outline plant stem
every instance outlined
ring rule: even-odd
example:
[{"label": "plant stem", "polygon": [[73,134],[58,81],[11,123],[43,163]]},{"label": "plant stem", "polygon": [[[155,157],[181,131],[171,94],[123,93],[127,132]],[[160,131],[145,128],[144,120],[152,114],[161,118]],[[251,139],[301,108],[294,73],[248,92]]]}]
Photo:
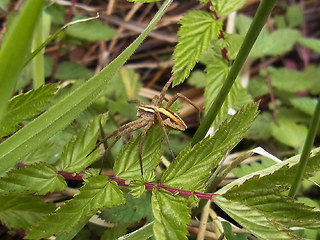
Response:
[{"label": "plant stem", "polygon": [[259,6],[255,15],[252,23],[247,33],[243,43],[235,60],[228,75],[226,80],[218,95],[216,99],[209,109],[208,113],[201,123],[198,129],[193,138],[192,145],[194,145],[203,139],[216,117],[231,88],[245,61],[257,38],[268,18],[277,0],[262,0]]},{"label": "plant stem", "polygon": [[298,167],[297,172],[290,190],[288,196],[292,197],[293,198],[296,194],[300,186],[302,177],[303,177],[309,157],[312,146],[316,135],[320,120],[320,96],[319,96],[317,105],[314,113],[311,120],[311,124],[308,133],[307,137],[305,141],[299,163],[298,162]]}]

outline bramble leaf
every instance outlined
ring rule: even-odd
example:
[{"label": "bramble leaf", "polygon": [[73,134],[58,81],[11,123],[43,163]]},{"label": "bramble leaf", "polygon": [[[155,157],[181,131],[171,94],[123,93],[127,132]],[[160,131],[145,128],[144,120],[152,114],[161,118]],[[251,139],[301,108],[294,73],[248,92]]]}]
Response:
[{"label": "bramble leaf", "polygon": [[244,0],[235,0],[231,1],[227,0],[211,0],[213,6],[217,13],[217,14],[219,17],[226,16],[232,12],[242,7],[246,1]]},{"label": "bramble leaf", "polygon": [[[262,239],[299,239],[288,229],[291,227],[301,227],[313,229],[318,229],[320,226],[320,210],[302,204],[281,193],[289,189],[295,177],[299,155],[295,157],[274,165],[268,168],[247,175],[225,186],[215,193],[214,201],[218,205],[239,223],[257,236]],[[309,159],[304,178],[310,178],[313,172],[317,171],[320,167],[320,154],[318,149]],[[279,231],[279,236],[275,236],[277,231]]]},{"label": "bramble leaf", "polygon": [[290,99],[290,102],[294,107],[307,114],[310,116],[312,116],[313,115],[316,108],[317,100],[318,99],[312,98],[304,97],[306,98],[294,98]]},{"label": "bramble leaf", "polygon": [[19,128],[18,124],[25,120],[35,116],[41,112],[48,104],[52,99],[57,88],[57,84],[47,84],[49,85],[44,85],[39,88],[35,90],[32,90],[26,93],[18,95],[11,99],[6,113],[0,124],[0,138],[6,136],[15,131]]},{"label": "bramble leaf", "polygon": [[190,221],[190,210],[188,206],[188,200],[184,197],[172,195],[172,194],[164,190],[160,189],[161,190],[154,189],[152,196],[152,208],[155,219],[154,223],[153,228],[154,235],[157,240],[183,239],[187,239],[187,235],[188,233],[187,229],[187,225]]},{"label": "bramble leaf", "polygon": [[[114,166],[114,170],[116,175],[120,178],[127,179],[141,179],[141,174],[139,160],[139,145],[140,147],[141,135],[135,139],[131,139],[124,147],[119,154]],[[142,159],[144,172],[151,171],[159,164],[162,153],[162,143],[164,139],[164,135],[160,126],[154,126],[147,132],[143,148]]]},{"label": "bramble leaf", "polygon": [[42,199],[30,196],[24,196],[18,195],[11,194],[7,195],[0,195],[0,218],[2,223],[9,228],[20,228],[27,229],[35,222],[39,220],[46,214],[48,214],[54,210],[55,206],[54,204],[49,204],[45,203]]},{"label": "bramble leaf", "polygon": [[172,163],[162,176],[161,181],[164,185],[179,189],[182,189],[194,191],[203,191],[204,189],[205,182],[209,176],[210,171],[216,166],[226,153],[227,150],[232,150],[235,145],[241,140],[257,115],[257,111],[258,103],[248,105],[243,108],[229,120],[224,122],[215,133],[213,137],[209,137],[192,147],[190,146],[179,154],[175,162]]},{"label": "bramble leaf", "polygon": [[298,43],[303,46],[310,49],[315,52],[320,53],[320,41],[319,39],[311,38],[306,38],[300,37],[302,38],[298,39]]},{"label": "bramble leaf", "polygon": [[79,132],[77,136],[73,137],[69,143],[65,147],[62,153],[60,158],[59,165],[60,169],[67,172],[79,172],[83,170],[99,157],[99,149],[97,149],[89,155],[88,155],[94,147],[96,143],[98,134],[100,129],[100,125],[104,125],[107,119],[107,114],[104,114],[90,121],[86,127]]},{"label": "bramble leaf", "polygon": [[68,201],[53,213],[40,221],[32,227],[31,232],[28,233],[27,238],[36,239],[47,238],[54,234],[58,234],[71,231],[79,222],[83,221],[86,217],[91,216],[98,211],[108,207],[108,208],[123,204],[126,202],[122,192],[118,187],[116,183],[108,181],[108,177],[100,175],[95,177],[90,178],[80,190],[80,192],[74,196],[74,198]]},{"label": "bramble leaf", "polygon": [[177,74],[174,80],[173,85],[177,85],[184,81],[189,75],[191,71],[199,60],[203,51],[209,47],[211,40],[218,37],[222,28],[222,20],[215,20],[214,16],[208,12],[197,10],[193,10],[188,12],[180,22],[181,26],[178,32],[179,38],[178,43],[174,51],[175,58],[174,60],[173,73]]},{"label": "bramble leaf", "polygon": [[66,183],[63,177],[57,173],[57,169],[55,167],[42,163],[31,165],[24,167],[26,168],[13,169],[4,176],[0,178],[0,193],[8,192],[27,193],[35,193],[41,195],[57,190],[58,191],[63,191],[66,187]]}]

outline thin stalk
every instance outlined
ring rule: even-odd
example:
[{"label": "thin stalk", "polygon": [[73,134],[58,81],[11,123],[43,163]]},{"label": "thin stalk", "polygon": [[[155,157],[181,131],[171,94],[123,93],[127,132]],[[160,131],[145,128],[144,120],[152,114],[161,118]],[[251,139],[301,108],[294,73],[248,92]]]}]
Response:
[{"label": "thin stalk", "polygon": [[232,86],[244,63],[257,38],[268,18],[277,0],[262,0],[259,6],[255,15],[252,23],[247,33],[243,43],[235,60],[228,75],[226,80],[218,95],[216,99],[209,109],[208,113],[201,123],[200,126],[194,136],[192,141],[192,145],[194,145],[204,138],[207,132],[214,121]]},{"label": "thin stalk", "polygon": [[297,172],[290,190],[288,196],[292,197],[293,198],[296,194],[301,184],[301,181],[305,171],[308,161],[311,149],[316,135],[320,120],[320,96],[319,96],[317,105],[314,113],[312,117],[310,127],[303,148],[302,153],[299,160]]}]

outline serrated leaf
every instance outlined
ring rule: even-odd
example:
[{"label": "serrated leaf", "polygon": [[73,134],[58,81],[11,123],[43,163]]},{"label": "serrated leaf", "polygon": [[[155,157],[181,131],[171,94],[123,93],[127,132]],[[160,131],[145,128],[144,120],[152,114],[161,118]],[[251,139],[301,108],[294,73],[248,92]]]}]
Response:
[{"label": "serrated leaf", "polygon": [[175,162],[172,163],[162,176],[161,181],[164,185],[175,188],[196,191],[202,191],[204,188],[204,182],[209,176],[210,171],[215,167],[226,153],[227,150],[232,150],[235,145],[241,140],[257,115],[257,103],[253,104],[250,104],[242,109],[230,119],[224,122],[215,133],[213,137],[207,138],[203,140],[192,148],[190,146],[180,153]]},{"label": "serrated leaf", "polygon": [[173,85],[177,85],[185,80],[189,76],[190,72],[199,60],[201,55],[210,45],[211,40],[218,37],[222,28],[222,20],[215,20],[213,15],[207,12],[198,10],[192,10],[187,13],[180,23],[182,25],[179,30],[178,33],[179,38],[178,43],[174,51],[175,58],[174,60],[173,73],[177,73]]},{"label": "serrated leaf", "polygon": [[[288,160],[272,166],[267,169],[261,170],[243,177],[229,184],[216,192],[217,199],[214,198],[215,202],[227,212],[231,209],[233,209],[231,216],[250,231],[263,239],[275,239],[271,237],[267,237],[269,234],[280,229],[284,229],[287,234],[288,228],[293,226],[318,229],[320,225],[320,210],[299,203],[281,193],[287,190],[291,185],[296,173],[299,157],[296,156]],[[319,160],[320,156],[318,151],[309,159],[304,178],[309,178],[313,172],[318,170],[320,166]],[[256,211],[255,216],[248,216],[247,212]],[[219,201],[221,200],[219,194],[224,197],[223,201],[221,206]],[[265,226],[265,230],[258,227],[256,223],[262,226]]]},{"label": "serrated leaf", "polygon": [[64,81],[67,80],[87,79],[88,79],[93,76],[93,72],[82,65],[74,63],[74,62],[65,61],[58,64],[56,75],[55,74],[56,79]]},{"label": "serrated leaf", "polygon": [[[76,38],[94,42],[97,41],[102,40],[106,40],[110,39],[114,36],[116,35],[116,31],[107,25],[102,23],[102,22],[97,19],[89,21],[88,21],[73,25],[69,27],[65,30],[66,34],[67,34]],[[84,16],[78,15],[72,20],[78,20],[83,18],[87,18]]]},{"label": "serrated leaf", "polygon": [[319,39],[311,38],[303,38],[303,37],[298,39],[298,43],[303,46],[310,49],[315,52],[320,53],[320,41]]},{"label": "serrated leaf", "polygon": [[247,1],[245,0],[235,0],[231,1],[227,0],[217,0],[213,1],[211,0],[213,6],[217,13],[219,17],[225,16],[236,10],[240,9],[244,4]]},{"label": "serrated leaf", "polygon": [[184,197],[172,195],[172,194],[164,190],[160,189],[154,189],[152,196],[152,208],[155,219],[153,227],[154,236],[158,240],[165,239],[163,240],[178,239],[187,239],[187,235],[188,233],[187,229],[187,225],[190,221],[190,210],[188,206],[188,200]]},{"label": "serrated leaf", "polygon": [[307,135],[308,130],[306,126],[304,125],[298,124],[289,119],[285,120],[283,119],[279,119],[276,124],[274,122],[271,126],[271,132],[272,136],[280,142],[288,146],[290,146],[298,149],[303,147],[303,142],[304,142]]},{"label": "serrated leaf", "polygon": [[27,229],[35,222],[39,220],[46,214],[48,214],[53,211],[55,207],[54,204],[49,204],[45,203],[42,199],[30,196],[25,196],[9,194],[10,195],[0,195],[0,218],[2,223],[9,228],[18,228]]},{"label": "serrated leaf", "polygon": [[60,169],[67,172],[79,172],[83,170],[99,157],[99,149],[97,149],[89,155],[88,155],[94,147],[97,141],[97,136],[100,130],[100,126],[105,124],[107,118],[107,114],[104,114],[90,121],[86,127],[79,132],[77,136],[73,137],[65,147],[62,153],[60,158],[59,165]]},{"label": "serrated leaf", "polygon": [[240,202],[228,200],[221,196],[218,195],[214,197],[214,202],[221,208],[230,216],[257,237],[262,240],[285,240],[300,239],[292,233],[289,229],[282,228],[280,224],[275,221],[273,222],[266,218],[263,213],[259,211],[252,207],[248,207]]},{"label": "serrated leaf", "polygon": [[0,194],[9,192],[26,193],[35,193],[41,195],[57,190],[58,191],[63,191],[66,187],[66,183],[61,175],[58,174],[56,168],[52,166],[42,163],[38,163],[40,164],[31,165],[18,169],[14,169],[7,173],[6,176],[0,178]]},{"label": "serrated leaf", "polygon": [[[116,175],[120,178],[127,179],[141,179],[141,174],[139,160],[139,148],[141,139],[140,135],[137,139],[131,139],[120,152],[114,166],[114,170]],[[162,153],[162,143],[164,139],[164,135],[160,126],[153,126],[147,133],[144,144],[142,157],[143,167],[144,171],[151,171],[159,164]]]},{"label": "serrated leaf", "polygon": [[81,188],[79,193],[71,200],[68,201],[54,212],[40,221],[32,227],[26,238],[36,239],[47,238],[55,234],[59,234],[63,232],[68,232],[80,222],[84,220],[86,217],[91,216],[98,211],[108,207],[108,208],[123,204],[126,202],[122,192],[118,187],[116,183],[108,181],[108,177],[100,175],[99,176],[93,177]]},{"label": "serrated leaf", "polygon": [[111,209],[107,209],[103,211],[100,215],[101,218],[107,221],[115,223],[126,224],[131,224],[139,221],[144,218],[147,218],[147,221],[151,221],[153,218],[151,206],[151,196],[147,191],[144,195],[143,193],[140,198],[134,198],[129,194],[125,194],[126,204],[121,206],[117,206]]},{"label": "serrated leaf", "polygon": [[296,108],[305,113],[311,116],[314,114],[315,108],[316,110],[317,99],[313,98],[292,98],[294,99],[290,99],[290,103]]},{"label": "serrated leaf", "polygon": [[0,124],[0,138],[8,135],[13,132],[19,128],[18,124],[25,120],[35,116],[41,112],[47,105],[52,99],[57,88],[57,84],[44,85],[39,88],[35,90],[32,90],[24,94],[21,94],[16,96],[10,100],[8,108],[6,113]]}]

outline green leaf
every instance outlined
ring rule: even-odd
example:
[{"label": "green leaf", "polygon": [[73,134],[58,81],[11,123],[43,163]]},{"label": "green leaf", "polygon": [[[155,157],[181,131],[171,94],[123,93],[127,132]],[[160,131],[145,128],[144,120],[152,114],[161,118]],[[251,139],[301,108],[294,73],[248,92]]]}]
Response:
[{"label": "green leaf", "polygon": [[300,5],[298,4],[294,4],[289,6],[286,12],[286,17],[290,28],[291,27],[297,27],[301,25],[303,21],[303,12]]},{"label": "green leaf", "polygon": [[260,170],[265,169],[275,164],[275,161],[265,157],[263,157],[256,162],[252,162],[249,164],[242,164],[232,170],[232,172],[235,176],[239,178],[249,174]]},{"label": "green leaf", "polygon": [[243,6],[246,1],[244,0],[235,0],[231,1],[227,0],[217,0],[213,1],[211,0],[212,4],[216,11],[219,17],[226,16],[232,12],[239,9]]},{"label": "green leaf", "polygon": [[204,187],[204,182],[209,176],[210,171],[216,166],[226,153],[227,150],[232,150],[235,145],[241,140],[257,115],[257,111],[258,103],[250,104],[242,109],[230,119],[224,122],[215,133],[213,137],[206,138],[192,148],[190,146],[182,152],[180,153],[175,162],[172,163],[162,176],[161,181],[164,185],[175,188],[196,191],[203,191]]},{"label": "green leaf", "polygon": [[[101,240],[112,240],[117,239],[123,235],[125,235],[127,231],[127,229],[125,225],[116,225],[116,226],[110,229],[105,230],[103,234],[100,239]],[[123,239],[122,237],[121,239]],[[141,239],[140,237],[139,239]]]},{"label": "green leaf", "polygon": [[264,95],[269,94],[270,90],[267,84],[267,82],[265,78],[261,76],[257,76],[250,79],[248,87],[248,91],[254,99],[255,98],[260,97]]},{"label": "green leaf", "polygon": [[206,86],[206,76],[204,72],[202,71],[197,70],[193,71],[187,81],[188,81],[188,84],[193,86],[197,88],[205,88]]},{"label": "green leaf", "polygon": [[55,75],[58,80],[62,80],[63,81],[67,80],[86,79],[90,78],[93,74],[93,72],[82,65],[74,63],[75,62],[62,62],[58,64],[57,70],[56,75]]},{"label": "green leaf", "polygon": [[35,193],[41,195],[51,192],[56,191],[63,191],[66,187],[66,183],[63,177],[57,173],[57,169],[55,167],[42,163],[27,166],[24,168],[14,169],[7,173],[6,176],[0,178],[0,193],[10,192],[27,193]]},{"label": "green leaf", "polygon": [[304,38],[302,37],[298,39],[298,43],[303,46],[310,49],[315,52],[318,53],[320,53],[320,41],[319,39],[311,38]]},{"label": "green leaf", "polygon": [[97,149],[89,155],[88,155],[92,150],[94,148],[97,141],[97,136],[100,130],[100,126],[104,125],[107,119],[108,114],[104,114],[90,121],[87,126],[80,131],[77,135],[73,137],[65,147],[60,157],[59,166],[61,170],[68,172],[79,172],[83,170],[99,157],[99,149]]},{"label": "green leaf", "polygon": [[21,94],[16,96],[10,100],[7,111],[0,124],[0,138],[8,135],[13,132],[19,128],[19,124],[24,120],[31,118],[40,113],[48,104],[52,100],[54,93],[57,89],[57,84],[44,85],[39,88],[35,90],[32,90],[24,94]]},{"label": "green leaf", "polygon": [[4,115],[7,108],[9,98],[11,97],[17,80],[23,67],[24,63],[24,59],[29,49],[35,26],[38,18],[41,13],[42,7],[44,0],[31,0],[23,4],[20,10],[20,13],[15,20],[13,24],[7,29],[8,31],[5,38],[2,43],[0,53],[0,122]]},{"label": "green leaf", "polygon": [[[43,114],[41,115],[8,139],[0,144],[0,175],[14,166],[24,156],[34,151],[41,144],[68,125],[83,111],[95,100],[97,99],[104,90],[107,84],[115,75],[119,69],[133,53],[155,25],[160,19],[172,2],[172,0],[166,0],[153,18],[150,23],[137,39],[112,62],[105,68],[92,78],[62,98],[54,105]],[[12,49],[16,49],[15,45]],[[27,1],[31,3],[34,1]],[[34,7],[32,4],[32,10]]]},{"label": "green leaf", "polygon": [[135,240],[140,239],[138,240],[150,239],[153,235],[153,222],[147,224],[135,231],[125,235],[118,239],[125,240]]},{"label": "green leaf", "polygon": [[53,211],[55,207],[54,204],[49,204],[45,203],[42,199],[30,196],[25,196],[9,194],[10,195],[0,195],[0,218],[2,223],[9,228],[18,228],[27,229],[35,222],[39,220],[46,214],[48,214]]},{"label": "green leaf", "polygon": [[222,221],[221,223],[223,227],[224,231],[225,238],[228,240],[247,240],[247,238],[246,234],[234,234],[232,231],[232,227],[230,223],[228,222]]},{"label": "green leaf", "polygon": [[187,235],[188,233],[187,229],[187,225],[190,221],[190,210],[188,206],[188,200],[184,197],[172,195],[172,194],[164,190],[160,189],[154,189],[152,196],[152,208],[155,219],[153,226],[154,237],[158,240],[165,239],[163,240],[178,239],[187,239]]},{"label": "green leaf", "polygon": [[271,113],[267,112],[262,112],[264,113],[259,114],[256,119],[253,123],[251,127],[248,131],[247,138],[252,139],[258,140],[259,139],[268,139],[271,135],[271,125],[273,121],[273,117]]},{"label": "green leaf", "polygon": [[287,240],[300,239],[289,230],[284,228],[279,224],[275,221],[271,221],[260,211],[252,207],[248,206],[241,202],[228,200],[222,196],[216,195],[214,198],[214,202],[221,208],[231,217],[239,223],[257,237],[262,240]]},{"label": "green leaf", "polygon": [[190,72],[194,67],[199,60],[202,54],[210,45],[211,40],[218,37],[222,28],[222,20],[215,20],[213,15],[207,12],[198,10],[193,10],[188,12],[180,22],[181,26],[178,33],[179,37],[178,43],[174,51],[175,58],[174,60],[173,73],[177,74],[174,81],[173,85],[177,85],[185,80],[189,76]]},{"label": "green leaf", "polygon": [[[120,178],[127,179],[141,179],[141,174],[139,160],[139,148],[141,139],[140,135],[137,139],[131,139],[120,152],[114,166],[114,170],[116,175]],[[160,126],[153,126],[147,133],[144,144],[142,157],[143,167],[144,172],[151,171],[159,164],[162,153],[162,143],[164,139],[164,135]]]},{"label": "green leaf", "polygon": [[47,238],[53,235],[71,231],[79,222],[83,221],[86,217],[91,216],[98,211],[108,207],[109,208],[126,203],[122,193],[115,182],[108,182],[108,177],[100,175],[100,176],[90,178],[80,190],[80,191],[73,199],[68,201],[53,213],[43,219],[33,226],[31,230],[26,237],[34,239]]},{"label": "green leaf", "polygon": [[[67,34],[76,38],[77,38],[93,42],[101,40],[106,40],[110,39],[114,36],[116,35],[116,31],[107,25],[102,23],[102,22],[97,19],[98,20],[93,20],[80,23],[81,24],[76,24],[71,26],[66,29],[66,34]],[[86,16],[77,15],[73,20],[78,20],[84,18],[86,18]]]},{"label": "green leaf", "polygon": [[[229,72],[229,68],[225,62],[220,59],[220,61],[217,60],[208,65],[206,70],[207,72],[207,86],[205,89],[204,97],[206,98],[205,109],[206,114],[210,107],[212,105],[218,94],[223,84],[224,83]],[[214,126],[218,126],[224,119],[228,117],[228,113],[230,108],[239,109],[244,105],[248,103],[247,95],[245,89],[241,85],[239,77],[235,83],[232,87],[217,116],[214,123]],[[243,100],[240,103],[240,98],[244,96]]]},{"label": "green leaf", "polygon": [[[268,70],[271,82],[273,86],[274,87],[280,90],[284,90],[289,92],[293,92],[293,93],[306,90],[311,88],[314,82],[314,76],[315,70],[313,67],[309,67],[303,71],[298,71],[285,68],[268,68]],[[308,79],[308,81],[305,80]]]},{"label": "green leaf", "polygon": [[[269,34],[265,35],[260,35],[257,40],[250,55],[250,56],[258,58],[265,56],[275,56],[283,54],[291,50],[294,45],[301,37],[301,35],[299,31],[292,29],[278,29]],[[285,36],[287,37],[282,37]]]},{"label": "green leaf", "polygon": [[306,98],[294,98],[290,99],[290,103],[296,108],[305,113],[311,116],[313,115],[316,107],[317,101],[318,100],[314,98],[310,98],[304,97]]},{"label": "green leaf", "polygon": [[109,222],[124,224],[131,224],[139,221],[144,218],[148,218],[146,219],[150,222],[153,218],[151,206],[151,196],[147,191],[144,195],[143,193],[140,198],[134,198],[129,194],[125,194],[126,201],[126,205],[117,206],[113,208],[104,210],[99,216],[101,218]]},{"label": "green leaf", "polygon": [[298,149],[303,147],[302,146],[304,141],[307,135],[308,130],[306,126],[299,124],[296,123],[289,119],[288,120],[280,119],[279,118],[278,122],[271,125],[271,132],[273,137],[282,143],[288,146],[290,146]]},{"label": "green leaf", "polygon": [[[320,211],[304,205],[281,193],[290,188],[295,176],[297,169],[297,164],[299,160],[299,155],[290,159],[274,165],[266,169],[261,170],[243,177],[225,186],[215,193],[214,201],[218,205],[232,217],[251,232],[261,239],[287,239],[289,235],[294,239],[298,239],[289,231],[289,227],[301,227],[314,229],[318,229],[320,225]],[[320,165],[319,159],[320,159],[319,149],[316,149],[309,159],[304,178],[310,178],[313,173],[319,169]],[[278,231],[279,237],[272,236]]]}]

